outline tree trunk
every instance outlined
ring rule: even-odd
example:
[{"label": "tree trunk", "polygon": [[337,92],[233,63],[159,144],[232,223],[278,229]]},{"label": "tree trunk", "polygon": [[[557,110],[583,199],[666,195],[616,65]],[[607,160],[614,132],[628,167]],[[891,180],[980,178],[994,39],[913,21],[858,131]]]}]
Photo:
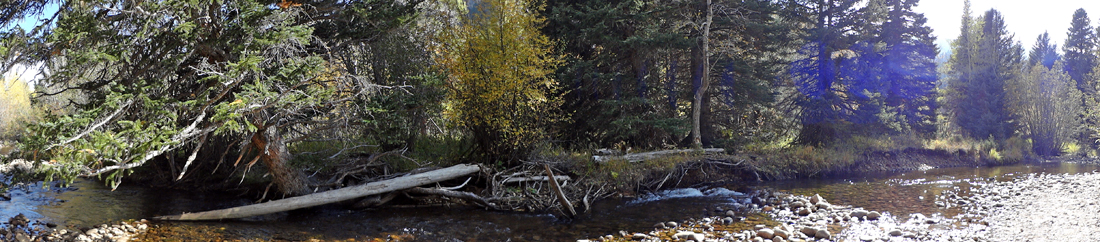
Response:
[{"label": "tree trunk", "polygon": [[265,127],[255,132],[251,139],[252,144],[256,150],[262,151],[258,154],[264,164],[272,175],[272,179],[281,193],[290,196],[295,196],[309,193],[309,189],[302,173],[288,166],[287,162],[291,157],[285,145],[277,131],[273,128],[267,128]]},{"label": "tree trunk", "polygon": [[702,103],[709,85],[710,78],[709,43],[709,37],[713,14],[712,0],[707,0],[706,9],[706,20],[703,24],[703,33],[701,37],[702,41],[702,67],[703,67],[700,87],[695,93],[693,104],[692,119],[692,144],[694,148],[702,148],[701,127],[701,119]]},{"label": "tree trunk", "polygon": [[344,201],[371,195],[402,190],[447,180],[471,174],[480,170],[480,166],[474,165],[461,164],[450,167],[396,178],[389,180],[380,181],[307,195],[236,207],[202,212],[176,215],[153,217],[158,220],[178,220],[182,221],[211,220],[241,218],[274,213]]}]

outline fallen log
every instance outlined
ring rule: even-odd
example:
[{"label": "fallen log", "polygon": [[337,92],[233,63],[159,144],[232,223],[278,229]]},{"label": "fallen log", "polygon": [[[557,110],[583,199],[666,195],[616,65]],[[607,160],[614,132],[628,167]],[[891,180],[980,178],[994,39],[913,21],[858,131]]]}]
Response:
[{"label": "fallen log", "polygon": [[[597,155],[592,158],[598,162],[606,162],[615,159],[623,159],[632,162],[636,162],[653,159],[665,156],[677,154],[691,154],[699,150],[694,149],[679,149],[675,150],[665,150],[630,154],[619,156],[610,155],[602,156]],[[722,153],[726,151],[721,148],[708,148],[701,150],[706,154]]]},{"label": "fallen log", "polygon": [[[511,177],[505,179],[501,182],[506,184],[508,183],[531,182],[543,182],[551,180],[548,176],[533,176],[531,177]],[[568,176],[562,175],[553,176],[555,180],[568,181],[572,179]]]},{"label": "fallen log", "polygon": [[561,205],[569,212],[568,214],[571,218],[577,215],[575,210],[570,201],[568,200],[563,191],[557,182],[549,165],[543,164],[544,168],[554,193],[555,193]]},{"label": "fallen log", "polygon": [[154,217],[153,219],[182,221],[211,220],[241,218],[274,213],[344,201],[361,197],[395,191],[402,190],[465,176],[479,171],[480,167],[476,165],[461,164],[450,167],[396,178],[388,180],[373,182],[365,184],[317,193],[256,204],[209,211],[176,215]]}]

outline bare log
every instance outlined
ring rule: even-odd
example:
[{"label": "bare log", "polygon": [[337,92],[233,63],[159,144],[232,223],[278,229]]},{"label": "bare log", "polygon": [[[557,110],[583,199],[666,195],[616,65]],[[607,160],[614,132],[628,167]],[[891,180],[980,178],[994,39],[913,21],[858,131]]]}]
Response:
[{"label": "bare log", "polygon": [[562,206],[568,211],[570,216],[576,216],[576,212],[570,201],[567,198],[557,182],[549,166],[544,164],[544,168],[550,181],[551,187],[553,190]]},{"label": "bare log", "polygon": [[[548,181],[551,179],[547,176],[533,176],[529,177],[512,177],[504,179],[502,183],[509,183],[530,182],[541,182]],[[553,176],[555,180],[566,181],[572,180],[569,176],[562,175]]]},{"label": "bare log", "polygon": [[[598,162],[604,162],[616,159],[623,159],[632,162],[636,162],[648,160],[670,155],[681,154],[691,154],[699,150],[693,149],[678,149],[676,150],[665,150],[648,152],[629,154],[621,156],[593,156],[593,159]],[[706,154],[721,153],[725,152],[725,150],[721,148],[710,148],[701,150]]]},{"label": "bare log", "polygon": [[366,196],[406,189],[465,176],[479,171],[480,167],[476,165],[461,164],[447,168],[411,175],[349,187],[301,196],[231,208],[194,213],[187,213],[176,215],[153,217],[158,220],[174,220],[183,221],[228,219],[248,217],[286,211],[344,201]]},{"label": "bare log", "polygon": [[413,193],[451,197],[466,200],[472,202],[489,209],[493,209],[500,210],[497,206],[486,199],[473,193],[440,189],[418,187],[414,187],[406,190],[408,192]]}]

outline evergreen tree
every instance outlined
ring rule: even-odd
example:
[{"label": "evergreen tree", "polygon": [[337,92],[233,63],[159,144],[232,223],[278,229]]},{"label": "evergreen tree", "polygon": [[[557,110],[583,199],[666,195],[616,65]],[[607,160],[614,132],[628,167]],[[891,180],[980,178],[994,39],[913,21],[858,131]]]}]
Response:
[{"label": "evergreen tree", "polygon": [[1016,77],[1021,69],[1021,62],[1022,48],[1017,44],[1013,44],[1013,35],[1008,32],[1002,15],[998,11],[991,9],[984,14],[981,29],[981,37],[977,44],[977,59],[973,60],[974,66],[972,78],[964,84],[965,97],[959,105],[963,105],[967,111],[956,113],[959,126],[972,137],[978,139],[983,139],[991,137],[997,140],[1003,140],[1010,136],[1014,129],[1010,121],[1011,117],[1006,111],[1004,86],[1007,81]]},{"label": "evergreen tree", "polygon": [[1084,93],[1092,93],[1093,88],[1090,80],[1086,78],[1097,64],[1097,58],[1094,52],[1096,49],[1096,42],[1092,40],[1095,33],[1093,28],[1091,27],[1090,20],[1085,10],[1082,7],[1074,12],[1068,35],[1063,47],[1066,71],[1068,72],[1071,79],[1077,82],[1076,87]]},{"label": "evergreen tree", "polygon": [[1028,62],[1028,66],[1032,66],[1037,64],[1041,64],[1047,68],[1052,68],[1056,61],[1061,60],[1061,56],[1056,51],[1058,45],[1050,43],[1048,32],[1045,32],[1038,36],[1035,43],[1029,55]]}]

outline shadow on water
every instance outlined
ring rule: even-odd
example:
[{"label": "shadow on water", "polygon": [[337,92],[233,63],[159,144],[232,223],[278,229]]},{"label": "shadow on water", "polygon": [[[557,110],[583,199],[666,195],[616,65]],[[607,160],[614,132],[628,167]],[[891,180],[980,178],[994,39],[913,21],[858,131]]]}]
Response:
[{"label": "shadow on water", "polygon": [[[580,238],[594,238],[623,230],[633,232],[649,231],[655,223],[721,215],[715,208],[732,204],[736,198],[731,194],[707,195],[697,190],[683,189],[648,197],[609,199],[593,204],[592,210],[573,219],[563,219],[547,215],[486,211],[481,209],[456,207],[386,208],[363,210],[348,210],[338,206],[325,206],[262,217],[257,221],[235,221],[172,223],[159,223],[163,232],[151,234],[153,240],[231,240],[240,239],[283,240],[325,239],[334,240],[375,238],[400,235],[419,241],[574,241]],[[937,169],[902,173],[880,173],[840,178],[810,179],[758,183],[756,187],[803,195],[820,194],[834,204],[849,205],[901,215],[913,213],[954,215],[956,208],[935,206],[935,197],[947,189],[968,189],[969,185],[995,179],[1005,180],[1034,173],[1076,173],[1093,171],[1100,167],[1065,163],[991,167],[969,167]],[[184,192],[124,185],[113,191],[96,181],[79,181],[70,188],[43,188],[40,184],[11,189],[12,201],[0,203],[0,215],[9,217],[23,212],[28,218],[79,228],[123,220],[224,208],[250,203],[229,195]]]}]

